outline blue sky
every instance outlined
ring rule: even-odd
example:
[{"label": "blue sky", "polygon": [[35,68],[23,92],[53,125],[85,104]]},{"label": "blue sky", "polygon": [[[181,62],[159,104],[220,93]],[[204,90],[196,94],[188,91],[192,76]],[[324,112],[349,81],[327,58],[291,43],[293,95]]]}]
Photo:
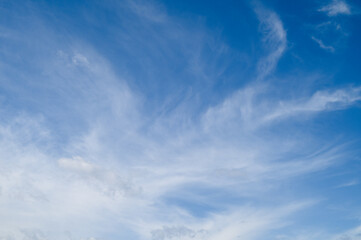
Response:
[{"label": "blue sky", "polygon": [[138,1],[0,1],[0,240],[149,240],[356,240],[361,239],[361,208],[360,169],[361,123],[360,45],[361,3],[355,0],[253,1]]}]

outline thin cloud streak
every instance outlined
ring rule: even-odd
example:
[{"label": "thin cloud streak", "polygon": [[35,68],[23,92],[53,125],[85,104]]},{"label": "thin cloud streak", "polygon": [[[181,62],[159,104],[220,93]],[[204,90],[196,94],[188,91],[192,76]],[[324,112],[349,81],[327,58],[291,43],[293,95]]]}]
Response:
[{"label": "thin cloud streak", "polygon": [[335,188],[340,188],[351,187],[359,184],[359,181],[356,179],[350,181],[336,186]]},{"label": "thin cloud streak", "polygon": [[316,38],[312,36],[311,38],[319,45],[319,47],[327,51],[331,52],[335,52],[335,51],[334,47],[325,45],[322,40]]}]

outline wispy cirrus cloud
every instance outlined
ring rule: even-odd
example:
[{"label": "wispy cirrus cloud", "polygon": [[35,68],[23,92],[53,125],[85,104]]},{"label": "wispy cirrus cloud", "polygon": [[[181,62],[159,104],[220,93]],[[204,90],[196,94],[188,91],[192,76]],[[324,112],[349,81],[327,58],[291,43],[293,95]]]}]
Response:
[{"label": "wispy cirrus cloud", "polygon": [[347,1],[339,0],[333,0],[331,3],[319,9],[319,11],[324,12],[329,16],[331,17],[339,15],[349,15],[351,14],[351,10],[350,6],[345,2]]},{"label": "wispy cirrus cloud", "polygon": [[330,46],[324,44],[322,40],[319,39],[312,36],[311,38],[319,45],[319,47],[325,50],[330,52],[334,52],[335,51],[334,47]]},{"label": "wispy cirrus cloud", "polygon": [[279,17],[276,13],[264,8],[260,4],[254,9],[257,15],[260,22],[260,30],[263,35],[262,41],[265,48],[268,52],[265,57],[258,62],[258,78],[262,79],[272,72],[275,68],[279,60],[282,56],[287,46],[287,35],[282,22]]},{"label": "wispy cirrus cloud", "polygon": [[359,184],[359,181],[356,179],[350,181],[337,185],[336,188],[341,188],[354,186]]},{"label": "wispy cirrus cloud", "polygon": [[294,116],[301,113],[315,113],[327,111],[333,111],[343,109],[358,103],[361,99],[361,87],[355,87],[357,88],[340,89],[333,91],[325,90],[327,91],[319,91],[313,94],[310,98],[297,100],[289,103],[280,102],[277,108],[272,112],[264,117],[263,121],[271,121],[279,118],[280,119],[289,117]]},{"label": "wispy cirrus cloud", "polygon": [[[4,115],[0,122],[0,184],[1,190],[0,219],[9,219],[0,225],[0,237],[7,239],[155,239],[257,239],[270,236],[274,231],[291,225],[298,212],[312,208],[321,200],[317,197],[281,194],[282,183],[291,182],[341,163],[348,154],[338,143],[325,145],[316,141],[318,137],[311,134],[299,134],[303,129],[288,136],[281,131],[278,123],[286,120],[293,121],[298,117],[313,115],[354,106],[360,99],[360,89],[356,87],[318,91],[280,100],[267,85],[268,78],[275,70],[287,47],[287,35],[280,17],[273,11],[257,5],[256,10],[264,55],[254,63],[258,66],[251,82],[215,103],[206,101],[199,103],[203,89],[210,88],[227,67],[219,60],[230,51],[225,43],[212,37],[202,26],[190,26],[170,16],[157,5],[126,2],[120,5],[109,5],[117,9],[113,20],[117,23],[114,49],[120,48],[120,64],[113,64],[97,46],[72,37],[66,41],[46,24],[41,24],[42,34],[25,33],[30,36],[25,40],[35,44],[26,45],[22,36],[11,42],[4,42],[11,50],[32,52],[18,60],[15,55],[7,60],[25,64],[23,72],[1,64],[2,88],[12,95],[23,94],[12,103],[10,95],[5,97],[13,104],[22,106],[24,114],[10,110],[2,103]],[[192,87],[186,96],[173,97],[177,88],[186,88],[187,84]],[[169,83],[174,79],[183,80],[173,85]],[[182,66],[182,71],[176,71],[174,66]],[[214,49],[205,54],[204,48]],[[92,16],[87,15],[87,19],[92,23]],[[16,79],[23,84],[18,84],[10,79]],[[137,80],[146,86],[136,84]]]}]

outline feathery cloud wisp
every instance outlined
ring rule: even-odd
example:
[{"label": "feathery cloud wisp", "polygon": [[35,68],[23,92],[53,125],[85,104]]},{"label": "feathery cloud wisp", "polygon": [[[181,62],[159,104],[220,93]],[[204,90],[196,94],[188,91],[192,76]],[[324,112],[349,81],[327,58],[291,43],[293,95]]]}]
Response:
[{"label": "feathery cloud wisp", "polygon": [[330,4],[323,7],[319,9],[319,11],[324,12],[329,16],[334,17],[332,16],[343,15],[350,15],[351,13],[351,9],[350,7],[345,1],[341,0],[333,0]]}]

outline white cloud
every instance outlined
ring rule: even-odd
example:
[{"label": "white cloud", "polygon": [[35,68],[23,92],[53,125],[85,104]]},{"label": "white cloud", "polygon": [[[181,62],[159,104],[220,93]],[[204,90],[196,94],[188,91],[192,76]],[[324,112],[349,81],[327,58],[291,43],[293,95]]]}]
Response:
[{"label": "white cloud", "polygon": [[349,181],[336,186],[336,188],[341,188],[354,186],[359,184],[359,181],[356,179]]},{"label": "white cloud", "polygon": [[[260,28],[263,38],[262,38],[264,46],[267,50],[267,54],[259,60],[256,79],[263,81],[275,69],[287,46],[287,35],[282,22],[277,14],[257,4],[255,11],[258,17],[260,24]],[[253,118],[255,113],[253,103],[254,99],[258,93],[264,90],[264,86],[257,83],[257,86],[250,86],[239,90],[232,95],[225,99],[222,103],[217,106],[209,108],[203,118],[204,127],[207,129],[212,125],[223,125],[230,121],[241,121],[242,125],[246,125],[254,120]]]},{"label": "white cloud", "polygon": [[81,54],[78,53],[76,54],[72,57],[72,62],[76,65],[83,65],[87,66],[89,63],[87,58]]},{"label": "white cloud", "polygon": [[202,230],[198,230],[196,231],[191,229],[184,226],[170,226],[172,227],[167,226],[163,226],[163,228],[161,229],[154,230],[150,233],[152,233],[152,239],[155,240],[178,240],[176,239],[188,240],[193,239],[195,240],[206,239],[207,233],[206,231]]},{"label": "white cloud", "polygon": [[[0,236],[14,236],[15,240],[27,238],[21,229],[32,229],[27,232],[28,238],[41,239],[45,236],[53,240],[68,238],[66,232],[71,232],[71,239],[95,239],[88,236],[108,236],[119,233],[130,233],[123,239],[208,239],[212,240],[255,239],[268,236],[268,232],[291,224],[290,217],[299,211],[315,204],[315,200],[306,201],[300,198],[293,204],[284,204],[295,199],[273,199],[279,182],[292,181],[295,177],[327,168],[346,155],[339,146],[324,149],[303,136],[282,139],[280,132],[271,136],[272,141],[256,135],[261,127],[297,115],[327,111],[349,107],[360,99],[360,90],[356,88],[317,92],[311,96],[304,96],[279,104],[278,100],[259,97],[270,93],[268,88],[260,85],[244,87],[220,104],[205,111],[201,121],[193,120],[185,108],[192,108],[189,102],[169,114],[160,107],[162,113],[149,116],[149,110],[142,107],[143,96],[128,87],[125,80],[117,76],[110,64],[92,48],[81,43],[75,43],[70,46],[54,40],[57,49],[63,49],[55,56],[41,56],[42,61],[34,62],[43,68],[44,81],[39,80],[47,87],[46,93],[59,98],[53,104],[40,108],[45,116],[61,123],[70,133],[68,137],[57,139],[60,130],[50,131],[46,121],[41,118],[20,115],[16,121],[9,116],[9,124],[0,121],[0,186],[1,190],[0,219],[7,219],[0,227]],[[257,13],[264,36],[263,41],[267,54],[259,62],[257,80],[264,80],[275,68],[287,45],[286,32],[280,19],[274,12],[258,8]],[[176,200],[188,192],[191,203],[211,204],[215,209],[206,209],[206,217],[202,218],[193,213],[191,207],[166,203],[167,197],[175,195]],[[152,20],[152,24],[166,24],[170,21],[162,21],[166,16],[154,17],[159,13],[152,8],[132,6],[137,14]],[[165,41],[183,34],[179,31],[159,38],[161,49],[174,47]],[[264,206],[254,206],[241,201],[246,198],[271,200]],[[196,186],[211,190],[220,195],[219,199],[191,190]],[[198,73],[205,72],[202,54],[196,56]],[[199,51],[202,41],[195,41],[187,53]],[[42,102],[43,98],[31,95],[32,102]],[[229,195],[236,195],[236,203],[227,202]],[[122,33],[127,36],[133,34],[136,27]],[[174,30],[176,23],[161,27]],[[79,66],[86,64],[87,68],[79,70]],[[143,45],[150,39],[141,39]],[[147,29],[151,34],[154,38],[153,29]],[[119,42],[126,41],[120,37]],[[48,36],[46,42],[51,42]]]},{"label": "white cloud", "polygon": [[158,23],[163,23],[166,21],[170,21],[170,20],[165,12],[165,9],[160,9],[163,7],[159,4],[160,5],[154,5],[157,4],[152,2],[151,4],[150,4],[144,1],[140,1],[136,0],[138,1],[128,1],[129,8],[133,10],[139,17],[144,18],[153,22]]},{"label": "white cloud", "polygon": [[267,87],[257,86],[253,87],[249,87],[241,90],[217,106],[210,108],[203,117],[203,123],[206,130],[214,128],[222,127],[226,124],[229,126],[236,127],[231,124],[236,124],[240,129],[253,131],[266,125],[273,124],[291,117],[296,117],[300,115],[309,116],[323,112],[339,110],[349,107],[358,103],[361,99],[361,87],[355,87],[333,90],[316,91],[312,96],[301,96],[287,101],[274,99],[274,100],[261,98],[270,91]]},{"label": "white cloud", "polygon": [[333,240],[359,240],[361,237],[361,226],[359,226],[355,228],[347,231],[343,233],[337,235],[331,238]]},{"label": "white cloud", "polygon": [[[195,221],[195,218],[179,219],[178,225],[171,225],[168,223],[163,223],[162,227],[151,230],[152,235],[148,235],[145,231],[144,239],[148,239],[152,236],[154,240],[170,239],[179,240],[188,240],[192,239],[197,240],[218,240],[216,239],[232,240],[240,238],[245,239],[257,239],[269,231],[280,228],[289,224],[285,219],[288,216],[295,212],[310,206],[314,202],[300,202],[272,208],[262,208],[264,207],[255,208],[248,206],[244,206],[232,209],[230,209],[225,213],[214,214],[210,217],[205,219]],[[151,223],[144,222],[141,227],[147,229],[152,227]]]},{"label": "white cloud", "polygon": [[349,15],[351,14],[351,10],[349,5],[344,1],[340,0],[333,0],[330,4],[323,7],[318,10],[324,12],[329,16],[345,15]]},{"label": "white cloud", "polygon": [[72,158],[62,158],[58,160],[59,166],[63,168],[75,171],[85,172],[89,173],[95,170],[95,166],[85,161],[80,157],[76,157]]},{"label": "white cloud", "polygon": [[312,38],[311,36],[312,40],[314,40],[320,47],[321,48],[325,50],[330,52],[334,52],[335,51],[334,47],[325,45],[322,40],[316,38],[312,36]]},{"label": "white cloud", "polygon": [[361,87],[353,88],[340,89],[333,91],[326,90],[324,91],[318,91],[309,98],[304,99],[296,101],[288,102],[280,102],[278,106],[271,112],[264,116],[263,121],[267,122],[272,121],[276,119],[281,119],[287,117],[294,116],[298,114],[305,113],[314,113],[326,111],[331,111],[343,109],[355,104],[361,100]]},{"label": "white cloud", "polygon": [[262,79],[272,72],[275,68],[279,60],[282,56],[286,48],[287,44],[287,35],[282,22],[279,17],[276,13],[262,7],[258,6],[255,10],[259,19],[261,32],[263,33],[263,43],[265,47],[269,52],[264,58],[259,61],[258,66],[258,78]]}]

